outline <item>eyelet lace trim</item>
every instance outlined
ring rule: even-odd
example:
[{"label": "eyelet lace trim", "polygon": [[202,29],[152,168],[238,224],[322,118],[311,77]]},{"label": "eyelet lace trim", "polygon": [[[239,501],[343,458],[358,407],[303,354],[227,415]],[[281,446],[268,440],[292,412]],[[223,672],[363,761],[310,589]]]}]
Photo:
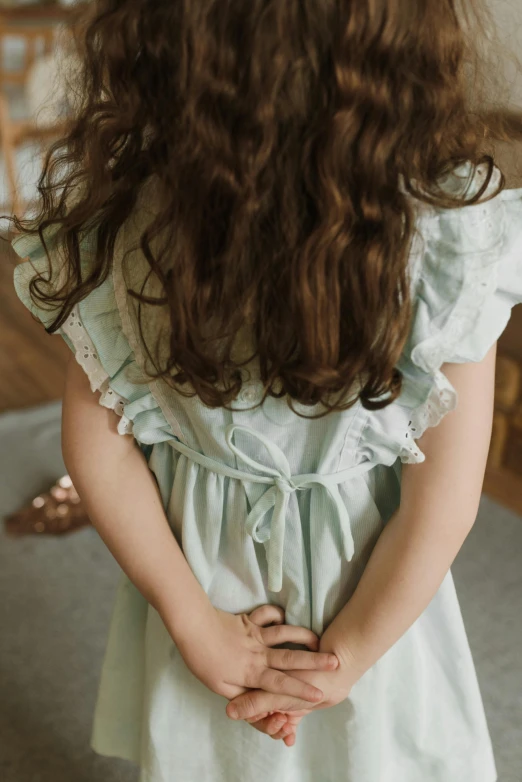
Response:
[{"label": "eyelet lace trim", "polygon": [[[424,462],[425,456],[413,441],[419,439],[427,428],[436,426],[446,414],[456,407],[458,399],[456,390],[440,369],[441,365],[459,354],[459,344],[465,335],[473,332],[486,300],[496,290],[498,283],[499,260],[502,256],[506,238],[505,212],[500,201],[489,201],[480,208],[470,207],[465,220],[459,223],[459,232],[466,235],[467,245],[472,246],[475,241],[478,248],[483,247],[484,236],[490,241],[488,249],[469,252],[465,265],[462,291],[444,326],[412,349],[411,360],[416,366],[433,377],[433,386],[428,398],[423,405],[410,411],[408,429],[404,434],[405,442],[400,453],[402,463]],[[452,220],[454,215],[450,212],[444,219]]]},{"label": "eyelet lace trim", "polygon": [[117,426],[119,434],[131,434],[133,429],[133,422],[124,414],[124,409],[129,400],[117,394],[109,385],[110,377],[102,366],[97,354],[93,343],[81,320],[77,306],[75,305],[61,329],[72,343],[75,351],[75,359],[85,372],[90,382],[91,390],[100,392],[99,403],[106,408],[114,410],[121,418]]},{"label": "eyelet lace trim", "polygon": [[411,411],[408,423],[408,430],[405,434],[405,441],[402,445],[400,457],[402,463],[418,463],[425,461],[425,456],[415,442],[421,437],[428,428],[437,426],[445,415],[455,409],[457,405],[458,397],[456,390],[446,377],[441,371],[436,371],[435,382],[426,401],[420,406]]}]

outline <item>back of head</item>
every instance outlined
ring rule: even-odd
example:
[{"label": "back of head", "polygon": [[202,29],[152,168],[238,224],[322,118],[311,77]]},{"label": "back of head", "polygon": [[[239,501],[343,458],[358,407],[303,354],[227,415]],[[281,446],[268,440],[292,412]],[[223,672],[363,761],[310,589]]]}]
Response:
[{"label": "back of head", "polygon": [[[183,393],[197,393],[208,406],[226,406],[237,394],[242,381],[238,364],[231,358],[236,333],[248,321],[265,393],[313,405],[323,402],[329,410],[350,406],[345,393],[358,384],[363,405],[374,410],[390,404],[401,391],[401,375],[396,366],[408,335],[412,314],[409,259],[415,228],[416,203],[425,202],[450,209],[481,200],[495,168],[490,142],[521,128],[520,118],[502,118],[483,98],[492,85],[483,78],[483,46],[491,20],[482,5],[449,0],[136,0],[98,0],[92,3],[77,35],[80,62],[75,109],[68,134],[50,150],[39,187],[42,198],[38,229],[58,224],[70,275],[61,291],[39,292],[40,300],[64,302],[51,330],[59,327],[74,304],[101,283],[110,271],[115,245],[132,216],[139,216],[140,231],[133,235],[146,271],[154,276],[162,295],[157,301],[143,296],[142,317],[168,327],[168,350],[154,360],[157,372]],[[471,198],[445,190],[440,183],[462,163],[470,164],[471,175],[486,162],[489,176]],[[80,240],[87,230],[95,233],[95,250],[88,276],[81,272]],[[18,229],[35,231],[34,224],[16,220]]]}]

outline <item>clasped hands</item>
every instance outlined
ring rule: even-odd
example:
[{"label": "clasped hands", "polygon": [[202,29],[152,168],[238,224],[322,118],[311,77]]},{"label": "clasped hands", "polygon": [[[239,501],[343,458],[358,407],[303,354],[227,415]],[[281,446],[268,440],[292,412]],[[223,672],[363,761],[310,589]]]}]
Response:
[{"label": "clasped hands", "polygon": [[[177,642],[181,655],[192,673],[210,689],[230,700],[226,710],[227,716],[245,720],[255,728],[275,739],[283,739],[287,746],[294,745],[297,727],[302,718],[313,710],[331,707],[348,697],[352,687],[362,674],[353,667],[348,651],[339,648],[328,635],[329,628],[319,641],[317,635],[307,628],[284,624],[285,612],[280,606],[265,604],[250,613],[231,614],[213,607],[205,621],[205,640],[187,637]],[[308,646],[311,651],[270,648],[288,642]]]}]

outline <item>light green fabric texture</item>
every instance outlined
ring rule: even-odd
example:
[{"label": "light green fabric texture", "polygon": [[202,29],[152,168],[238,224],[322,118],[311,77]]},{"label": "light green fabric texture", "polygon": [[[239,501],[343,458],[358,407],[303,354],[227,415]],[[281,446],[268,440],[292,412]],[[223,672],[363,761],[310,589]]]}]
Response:
[{"label": "light green fabric texture", "polygon": [[[425,460],[415,441],[458,404],[457,393],[440,369],[445,362],[480,361],[506,328],[513,306],[522,301],[522,189],[505,191],[488,202],[452,211],[416,204],[418,234],[411,251],[411,277],[415,311],[410,335],[399,365],[405,377],[401,397],[382,411],[367,411],[357,402],[351,409],[310,421],[294,415],[284,399],[268,398],[260,409],[250,409],[261,393],[255,379],[246,385],[230,410],[208,408],[197,398],[182,397],[161,383],[144,383],[144,359],[137,340],[136,321],[125,293],[126,280],[143,270],[143,260],[134,252],[126,271],[122,259],[130,235],[121,233],[111,275],[79,304],[59,331],[88,375],[103,404],[119,413],[119,433],[135,437],[157,479],[169,523],[192,569],[214,606],[237,614],[268,602],[284,607],[288,623],[310,627],[320,635],[353,593],[382,529],[399,505],[401,464]],[[451,573],[415,625],[356,683],[349,698],[335,707],[310,714],[302,722],[292,749],[225,715],[226,699],[211,692],[190,673],[157,613],[122,573],[110,630],[93,725],[92,746],[98,753],[123,757],[141,763],[141,782],[269,782],[494,782],[497,778],[480,692]],[[38,239],[22,237],[12,243],[17,253],[28,260],[15,268],[14,282],[19,299],[47,326],[52,316],[30,301],[28,285],[35,272],[45,272],[48,264]],[[478,187],[480,175],[473,181],[450,176],[447,188]],[[93,244],[86,241],[83,256],[86,270]],[[313,415],[319,407],[300,411]]]}]

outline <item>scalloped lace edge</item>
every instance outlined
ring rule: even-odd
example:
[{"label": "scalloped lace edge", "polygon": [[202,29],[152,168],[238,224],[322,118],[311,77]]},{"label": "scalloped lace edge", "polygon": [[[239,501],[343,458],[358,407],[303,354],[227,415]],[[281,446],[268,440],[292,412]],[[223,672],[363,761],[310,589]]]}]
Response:
[{"label": "scalloped lace edge", "polygon": [[117,429],[120,434],[132,434],[133,428],[133,422],[124,414],[124,407],[130,401],[116,393],[110,386],[110,378],[101,363],[93,343],[81,319],[77,304],[72,310],[61,329],[70,340],[74,348],[75,359],[85,372],[90,382],[91,390],[100,392],[99,405],[115,411],[120,418]]},{"label": "scalloped lace edge", "polygon": [[408,430],[405,434],[405,438],[408,438],[408,443],[403,444],[399,457],[402,463],[419,463],[425,461],[425,456],[414,441],[421,438],[424,433],[428,428],[437,426],[446,414],[454,410],[458,402],[458,395],[456,390],[441,370],[436,370],[434,378],[434,385],[431,390],[428,397],[424,403],[410,412],[410,419],[408,423]]},{"label": "scalloped lace edge", "polygon": [[[404,436],[410,440],[400,453],[402,463],[413,463],[426,460],[420,448],[408,443],[420,438],[427,428],[438,425],[444,416],[456,407],[459,398],[455,389],[440,369],[442,365],[452,354],[465,334],[472,332],[487,297],[495,291],[498,285],[499,261],[501,257],[506,239],[505,222],[505,212],[500,202],[489,201],[478,211],[473,213],[473,219],[470,223],[477,225],[486,223],[488,229],[497,229],[503,238],[502,242],[483,252],[472,253],[467,261],[465,272],[465,286],[446,322],[441,329],[418,344],[411,352],[411,361],[423,371],[432,375],[434,384],[426,401],[419,407],[411,411],[408,431]],[[493,225],[493,217],[497,218],[497,226]]]}]

